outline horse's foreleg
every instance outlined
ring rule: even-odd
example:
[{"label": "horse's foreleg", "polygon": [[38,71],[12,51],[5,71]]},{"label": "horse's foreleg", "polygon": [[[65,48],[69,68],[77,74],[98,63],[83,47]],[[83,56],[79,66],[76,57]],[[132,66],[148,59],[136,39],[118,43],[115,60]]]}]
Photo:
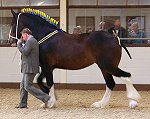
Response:
[{"label": "horse's foreleg", "polygon": [[46,79],[47,85],[50,89],[49,96],[50,94],[50,98],[49,105],[50,103],[49,107],[51,108],[55,105],[56,101],[56,98],[54,88],[53,76],[52,71],[50,71],[46,73]]},{"label": "horse's foreleg", "polygon": [[[48,107],[50,108],[54,107],[54,106],[56,102],[56,100],[54,88],[53,75],[51,70],[47,70],[46,72],[45,70],[43,71],[46,78],[46,81],[48,89],[50,89],[49,96],[50,94],[50,100],[48,102]],[[41,106],[42,107],[46,107],[44,102]]]},{"label": "horse's foreleg", "polygon": [[106,91],[102,99],[101,100],[96,102],[91,105],[91,107],[102,108],[103,108],[108,104],[110,99],[111,93],[115,85],[114,79],[113,79],[112,75],[106,72],[102,71],[104,78],[106,82],[107,87],[106,85]]},{"label": "horse's foreleg", "polygon": [[50,108],[55,106],[56,102],[56,98],[54,88],[54,84],[53,84],[50,90],[50,93],[49,94],[51,98],[50,99]]},{"label": "horse's foreleg", "polygon": [[137,103],[140,98],[140,96],[136,89],[134,87],[130,79],[128,78],[122,78],[126,85],[127,92],[127,96],[129,99],[129,106],[130,108],[134,108],[138,106],[138,103]]},{"label": "horse's foreleg", "polygon": [[49,94],[49,88],[48,88],[43,84],[43,80],[45,77],[44,73],[42,72],[41,72],[37,79],[37,82],[41,90],[46,93]]}]

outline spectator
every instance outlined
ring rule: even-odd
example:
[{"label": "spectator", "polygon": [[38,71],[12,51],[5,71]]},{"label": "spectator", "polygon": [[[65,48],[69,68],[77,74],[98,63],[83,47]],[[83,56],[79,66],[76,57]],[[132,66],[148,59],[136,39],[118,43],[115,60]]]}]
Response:
[{"label": "spectator", "polygon": [[[132,38],[146,38],[146,35],[144,31],[140,30],[139,31],[139,27],[138,22],[135,22],[130,26],[129,31],[129,37]],[[143,43],[145,42],[140,39],[136,39],[131,42],[133,43]]]},{"label": "spectator", "polygon": [[81,28],[81,26],[76,26],[78,27],[74,27],[73,34],[81,34],[82,33]]},{"label": "spectator", "polygon": [[[108,29],[108,32],[112,34],[116,37],[117,36],[120,38],[127,38],[127,33],[125,28],[121,27],[121,23],[119,19],[116,19],[114,23],[114,26]],[[121,40],[121,43],[125,43],[126,45],[127,41],[123,40],[122,42]]]},{"label": "spectator", "polygon": [[11,47],[16,47],[17,45],[17,40],[15,39],[11,39],[10,41]]},{"label": "spectator", "polygon": [[102,21],[99,23],[99,31],[106,31],[106,28],[105,27],[106,23]]},{"label": "spectator", "polygon": [[86,30],[86,34],[87,33],[93,32],[93,27],[92,26],[88,26]]}]

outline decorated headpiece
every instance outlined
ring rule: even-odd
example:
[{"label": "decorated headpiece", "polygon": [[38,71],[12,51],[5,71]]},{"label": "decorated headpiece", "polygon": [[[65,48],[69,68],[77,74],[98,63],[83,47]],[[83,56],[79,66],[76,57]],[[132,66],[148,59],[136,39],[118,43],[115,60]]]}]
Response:
[{"label": "decorated headpiece", "polygon": [[58,25],[59,22],[45,13],[39,10],[30,8],[23,8],[21,11],[21,13],[27,13],[35,15],[40,17],[44,19],[51,24],[55,25],[58,29],[59,28]]}]

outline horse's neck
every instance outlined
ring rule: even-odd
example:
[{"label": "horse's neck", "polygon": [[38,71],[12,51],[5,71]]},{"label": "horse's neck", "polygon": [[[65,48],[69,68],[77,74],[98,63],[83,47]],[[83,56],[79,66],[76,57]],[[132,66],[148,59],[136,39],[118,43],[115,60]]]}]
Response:
[{"label": "horse's neck", "polygon": [[42,28],[38,28],[38,32],[34,33],[34,37],[38,40],[40,40],[46,36],[48,34],[54,31],[56,29],[54,29],[47,27],[40,27]]}]

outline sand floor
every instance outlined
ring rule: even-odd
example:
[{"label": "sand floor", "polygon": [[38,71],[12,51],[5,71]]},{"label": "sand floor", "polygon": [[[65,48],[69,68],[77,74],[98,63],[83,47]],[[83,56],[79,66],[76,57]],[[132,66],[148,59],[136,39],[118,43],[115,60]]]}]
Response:
[{"label": "sand floor", "polygon": [[150,91],[140,91],[139,93],[141,94],[142,98],[139,103],[139,106],[135,109],[130,109],[128,106],[128,100],[126,97],[126,92],[122,91],[114,91],[112,94],[111,99],[109,105],[105,108],[104,109],[98,108],[90,108],[91,104],[99,99],[101,99],[104,93],[104,91],[92,90],[93,91],[73,90],[56,90],[56,92],[58,100],[55,108],[49,109],[40,109],[40,105],[42,102],[30,95],[29,94],[28,105],[28,109],[15,109],[14,107],[18,104],[19,100],[19,90],[17,89],[0,89],[0,119],[150,119]]}]

